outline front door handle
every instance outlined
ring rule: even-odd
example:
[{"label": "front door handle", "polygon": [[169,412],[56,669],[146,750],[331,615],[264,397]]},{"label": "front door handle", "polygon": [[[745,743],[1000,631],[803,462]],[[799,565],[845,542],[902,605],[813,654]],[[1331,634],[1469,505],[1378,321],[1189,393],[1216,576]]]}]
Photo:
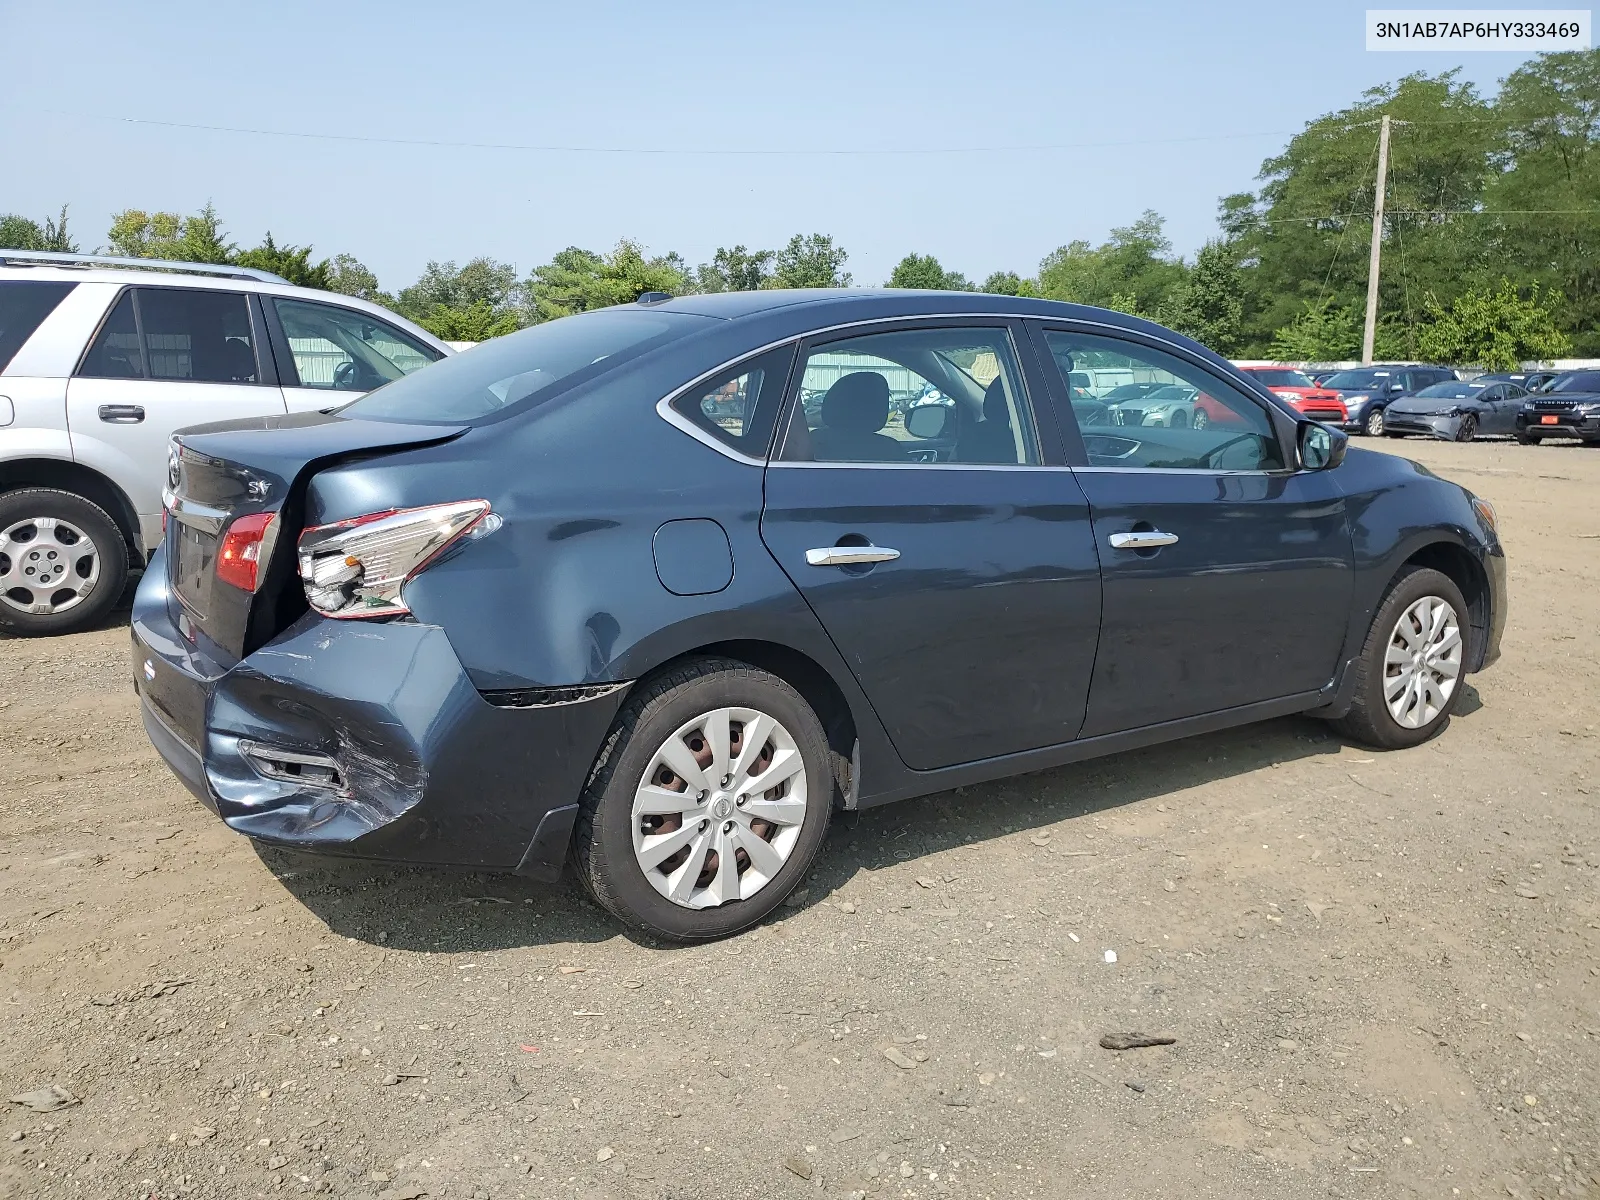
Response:
[{"label": "front door handle", "polygon": [[98,417],[102,422],[113,423],[141,423],[145,417],[145,409],[141,405],[119,404],[106,404],[98,406]]},{"label": "front door handle", "polygon": [[1119,533],[1110,535],[1109,542],[1112,548],[1134,550],[1159,548],[1177,543],[1179,539],[1177,535],[1155,530]]},{"label": "front door handle", "polygon": [[806,560],[809,565],[822,567],[870,564],[897,560],[901,556],[898,550],[870,545],[859,546],[849,545],[837,545],[806,550]]}]

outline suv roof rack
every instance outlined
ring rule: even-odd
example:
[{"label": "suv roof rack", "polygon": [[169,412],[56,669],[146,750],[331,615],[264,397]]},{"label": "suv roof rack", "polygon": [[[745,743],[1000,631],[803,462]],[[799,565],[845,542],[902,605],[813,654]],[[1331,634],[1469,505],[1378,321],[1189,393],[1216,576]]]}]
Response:
[{"label": "suv roof rack", "polygon": [[30,266],[41,265],[54,265],[72,267],[113,267],[197,274],[287,284],[291,282],[278,275],[259,269],[222,264],[206,264],[168,260],[21,250],[0,250],[0,265]]}]

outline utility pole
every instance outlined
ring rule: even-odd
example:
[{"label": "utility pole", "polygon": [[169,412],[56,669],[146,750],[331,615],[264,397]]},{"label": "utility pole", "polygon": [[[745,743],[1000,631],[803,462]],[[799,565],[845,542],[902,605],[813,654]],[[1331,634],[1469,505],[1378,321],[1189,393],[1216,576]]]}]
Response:
[{"label": "utility pole", "polygon": [[1362,351],[1362,365],[1369,365],[1373,362],[1378,298],[1382,229],[1387,176],[1390,129],[1390,118],[1386,113],[1381,120],[1373,221],[1370,252],[1368,285]]}]

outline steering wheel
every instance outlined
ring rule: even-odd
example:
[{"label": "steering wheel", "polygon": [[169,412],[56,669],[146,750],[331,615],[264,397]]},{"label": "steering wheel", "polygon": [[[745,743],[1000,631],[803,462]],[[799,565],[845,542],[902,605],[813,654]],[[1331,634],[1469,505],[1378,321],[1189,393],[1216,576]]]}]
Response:
[{"label": "steering wheel", "polygon": [[1202,461],[1206,467],[1215,470],[1223,469],[1220,461],[1222,453],[1234,445],[1255,440],[1256,436],[1253,432],[1233,437],[1216,446],[1203,457]]},{"label": "steering wheel", "polygon": [[333,373],[333,387],[342,390],[360,390],[358,380],[359,366],[354,360],[345,360],[335,367]]}]

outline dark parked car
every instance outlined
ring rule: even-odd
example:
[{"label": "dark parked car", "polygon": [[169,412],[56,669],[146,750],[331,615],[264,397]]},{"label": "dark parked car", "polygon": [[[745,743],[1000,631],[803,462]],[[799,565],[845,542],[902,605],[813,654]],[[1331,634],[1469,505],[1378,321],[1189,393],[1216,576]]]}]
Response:
[{"label": "dark parked car", "polygon": [[[1397,456],[1346,450],[1345,435],[1303,418],[1199,344],[1133,317],[1046,301],[979,295],[853,290],[659,298],[546,323],[447,359],[339,410],[196,427],[172,440],[166,538],[136,593],[133,670],[147,733],[181,780],[233,829],[263,842],[344,854],[556,876],[569,859],[596,900],[627,923],[678,939],[718,937],[759,921],[806,875],[835,809],[856,809],[1291,713],[1327,716],[1349,735],[1385,748],[1417,745],[1443,728],[1469,674],[1496,660],[1505,616],[1504,560],[1490,506]],[[1204,430],[1078,421],[1065,374],[1085,360],[1201,391],[1232,415]],[[920,407],[891,427],[889,374],[931,384],[954,403]],[[828,380],[816,409],[798,401]]]},{"label": "dark parked car", "polygon": [[1338,372],[1320,383],[1322,388],[1336,392],[1347,408],[1347,416],[1342,428],[1375,437],[1384,435],[1386,423],[1385,410],[1395,399],[1413,394],[1430,385],[1456,380],[1456,373],[1448,368],[1415,364],[1387,364]]},{"label": "dark parked car", "polygon": [[1515,419],[1515,437],[1524,444],[1532,444],[1551,436],[1579,438],[1587,445],[1600,445],[1600,370],[1578,370],[1560,374],[1548,382],[1536,393],[1527,397]]},{"label": "dark parked car", "polygon": [[1391,402],[1385,414],[1385,433],[1393,438],[1411,434],[1427,434],[1441,439],[1465,442],[1480,434],[1509,436],[1515,433],[1517,419],[1526,390],[1516,384],[1486,377],[1470,381],[1451,381],[1430,385],[1411,395]]},{"label": "dark parked car", "polygon": [[1500,382],[1512,383],[1527,392],[1535,392],[1561,373],[1553,371],[1520,372],[1487,373],[1476,377],[1473,382],[1483,383]]}]

